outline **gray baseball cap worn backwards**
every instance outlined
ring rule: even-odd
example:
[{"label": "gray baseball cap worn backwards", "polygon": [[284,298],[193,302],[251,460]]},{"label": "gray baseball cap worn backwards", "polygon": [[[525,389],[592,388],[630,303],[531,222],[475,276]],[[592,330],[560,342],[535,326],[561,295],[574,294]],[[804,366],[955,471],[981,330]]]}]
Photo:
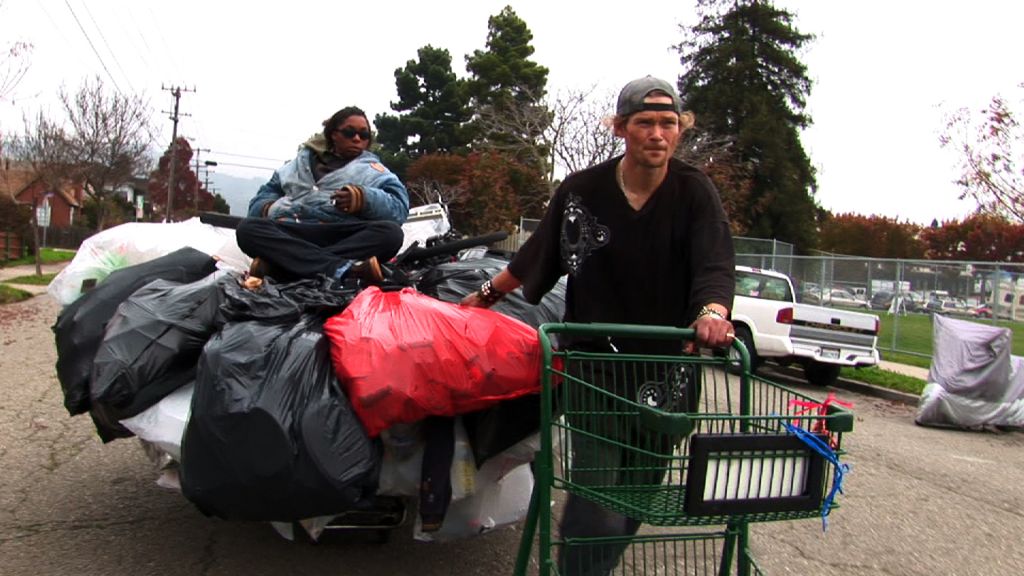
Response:
[{"label": "gray baseball cap worn backwards", "polygon": [[[675,111],[678,115],[682,113],[681,101],[674,87],[666,81],[650,76],[645,77],[634,80],[625,85],[618,96],[616,114],[621,117],[645,110],[668,111]],[[654,103],[645,103],[644,99],[653,91],[660,91],[671,96],[672,104]]]}]

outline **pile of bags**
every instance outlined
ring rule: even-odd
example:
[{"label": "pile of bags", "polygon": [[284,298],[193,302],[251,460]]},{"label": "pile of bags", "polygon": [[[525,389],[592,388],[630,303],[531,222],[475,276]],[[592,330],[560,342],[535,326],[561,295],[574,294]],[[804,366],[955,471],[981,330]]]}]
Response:
[{"label": "pile of bags", "polygon": [[539,306],[531,306],[515,293],[490,310],[462,308],[456,302],[506,265],[501,257],[449,262],[409,276],[419,279],[409,286],[335,288],[327,278],[279,284],[268,279],[259,290],[245,290],[240,281],[247,261],[226,231],[194,221],[178,224],[133,224],[110,229],[87,240],[73,262],[50,284],[50,291],[64,306],[54,327],[58,353],[57,370],[69,414],[89,414],[104,442],[136,435],[177,471],[182,493],[204,513],[231,520],[302,521],[314,538],[332,517],[354,510],[372,510],[381,496],[413,497],[421,503],[416,533],[424,539],[467,536],[523,518],[533,482],[528,466],[536,449],[540,360],[535,326],[561,318],[564,283]]}]

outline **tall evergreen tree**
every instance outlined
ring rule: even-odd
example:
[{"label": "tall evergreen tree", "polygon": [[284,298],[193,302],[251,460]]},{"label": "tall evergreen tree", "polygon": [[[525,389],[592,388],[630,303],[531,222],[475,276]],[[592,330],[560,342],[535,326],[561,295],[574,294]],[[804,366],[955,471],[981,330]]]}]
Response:
[{"label": "tall evergreen tree", "polygon": [[377,114],[374,121],[378,132],[377,140],[383,150],[393,153],[404,153],[413,157],[441,152],[452,152],[460,150],[468,144],[463,125],[471,119],[464,82],[457,78],[451,67],[452,60],[448,51],[427,45],[417,50],[418,60],[408,60],[405,67],[396,69],[394,73],[399,101],[391,103],[391,109],[404,115]]},{"label": "tall evergreen tree", "polygon": [[699,23],[686,30],[686,39],[678,46],[684,70],[678,85],[686,107],[694,111],[699,124],[708,132],[734,140],[739,161],[752,166],[750,190],[741,217],[748,223],[748,235],[785,240],[805,249],[814,248],[817,235],[815,226],[817,207],[813,194],[816,188],[815,172],[799,139],[799,130],[812,122],[804,112],[805,100],[812,86],[805,67],[795,54],[814,37],[799,32],[793,24],[794,15],[763,0],[698,0]]},{"label": "tall evergreen tree", "polygon": [[489,18],[486,50],[476,50],[466,58],[466,66],[471,76],[466,82],[475,117],[473,125],[475,144],[513,154],[518,160],[533,166],[541,173],[546,173],[546,160],[550,154],[538,142],[551,121],[551,116],[543,101],[546,91],[548,69],[529,59],[535,51],[531,44],[533,36],[527,25],[510,6],[506,6],[500,13]]},{"label": "tall evergreen tree", "polygon": [[[545,143],[544,133],[551,123],[552,116],[545,103],[548,69],[529,59],[535,51],[531,44],[533,36],[527,25],[510,6],[505,6],[500,13],[489,18],[486,48],[466,56],[466,66],[470,76],[466,82],[474,117],[470,125],[476,154],[471,159],[474,185],[466,186],[468,197],[461,200],[459,208],[476,214],[482,230],[490,218],[493,229],[506,229],[513,221],[502,209],[530,217],[539,214],[551,191],[544,176],[549,173],[550,149]],[[484,210],[482,206],[493,206],[498,197],[502,210]],[[497,166],[506,166],[498,178]],[[489,189],[485,182],[494,182],[495,188]]]},{"label": "tall evergreen tree", "polygon": [[466,57],[466,67],[472,77],[468,82],[469,93],[476,108],[487,105],[509,105],[513,102],[532,104],[544,97],[546,88],[548,69],[528,59],[536,51],[530,44],[534,37],[527,25],[510,6],[506,6],[500,13],[489,18],[486,50],[475,50],[472,55]]}]

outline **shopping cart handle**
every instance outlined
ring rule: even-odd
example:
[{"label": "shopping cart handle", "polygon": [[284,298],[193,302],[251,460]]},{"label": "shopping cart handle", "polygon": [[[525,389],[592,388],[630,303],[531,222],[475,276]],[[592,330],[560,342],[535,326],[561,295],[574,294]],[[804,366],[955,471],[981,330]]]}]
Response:
[{"label": "shopping cart handle", "polygon": [[639,421],[642,427],[652,431],[679,437],[684,437],[688,435],[692,432],[694,427],[693,422],[687,413],[671,413],[647,406],[639,406]]}]

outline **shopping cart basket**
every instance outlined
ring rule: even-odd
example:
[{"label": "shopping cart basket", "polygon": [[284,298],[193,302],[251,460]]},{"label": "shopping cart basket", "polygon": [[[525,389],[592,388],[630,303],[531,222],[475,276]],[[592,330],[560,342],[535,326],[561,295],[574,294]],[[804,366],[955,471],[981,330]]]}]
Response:
[{"label": "shopping cart basket", "polygon": [[[543,350],[541,446],[535,465],[537,478],[515,571],[525,575],[535,536],[539,542],[537,555],[541,576],[556,572],[555,557],[559,548],[602,550],[610,544],[625,548],[615,574],[680,574],[695,575],[760,573],[750,556],[748,523],[826,516],[836,505],[832,498],[842,434],[852,430],[853,414],[834,404],[808,411],[816,401],[795,391],[750,374],[748,352],[738,340],[733,343],[741,365],[725,355],[698,356],[626,354],[610,350],[601,352],[555,349],[553,337],[590,342],[623,339],[678,340],[693,339],[693,330],[668,327],[601,324],[544,324],[539,331]],[[576,494],[605,508],[654,527],[697,527],[619,539],[562,539],[552,532],[552,492],[558,490]]]}]

